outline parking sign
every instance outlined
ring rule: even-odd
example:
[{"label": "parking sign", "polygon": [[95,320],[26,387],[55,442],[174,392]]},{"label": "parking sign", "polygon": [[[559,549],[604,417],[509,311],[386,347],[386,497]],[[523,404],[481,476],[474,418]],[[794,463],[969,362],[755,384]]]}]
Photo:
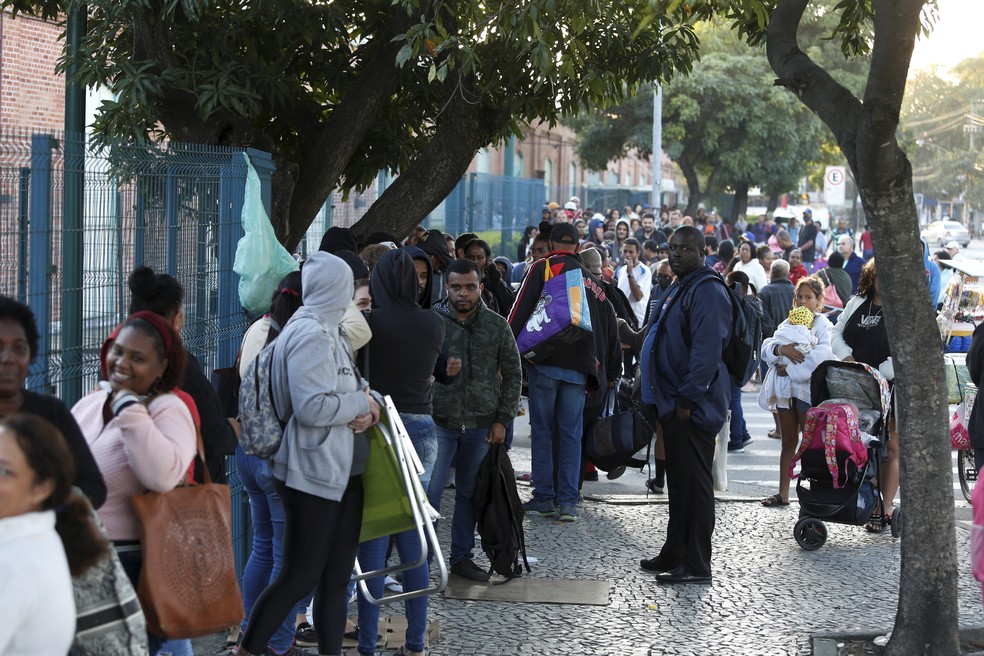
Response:
[{"label": "parking sign", "polygon": [[839,207],[844,205],[846,200],[846,171],[844,166],[827,166],[825,170],[824,183],[824,192],[825,204],[829,207]]}]

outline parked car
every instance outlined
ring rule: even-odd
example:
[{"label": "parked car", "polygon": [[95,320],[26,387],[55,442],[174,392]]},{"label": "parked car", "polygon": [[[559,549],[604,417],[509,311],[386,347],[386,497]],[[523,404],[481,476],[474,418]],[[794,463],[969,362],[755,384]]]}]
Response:
[{"label": "parked car", "polygon": [[922,230],[921,235],[930,245],[938,245],[942,247],[951,240],[959,243],[962,248],[966,248],[970,241],[970,236],[969,232],[961,223],[950,220],[938,221],[931,223]]}]

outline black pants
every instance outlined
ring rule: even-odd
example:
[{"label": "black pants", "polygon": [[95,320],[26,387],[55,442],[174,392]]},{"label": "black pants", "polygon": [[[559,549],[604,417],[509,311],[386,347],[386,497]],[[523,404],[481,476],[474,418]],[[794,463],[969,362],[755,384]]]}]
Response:
[{"label": "black pants", "polygon": [[715,434],[701,430],[690,419],[682,420],[673,412],[661,418],[666,456],[666,473],[669,501],[669,517],[666,540],[658,557],[671,568],[683,564],[692,575],[710,576],[711,540],[715,519],[712,468],[715,445]]},{"label": "black pants", "polygon": [[250,654],[263,654],[269,639],[298,602],[315,586],[314,607],[314,624],[317,628],[320,654],[341,654],[348,604],[347,585],[351,577],[357,552],[362,520],[363,492],[361,475],[350,478],[342,500],[332,501],[280,485],[276,485],[283,501],[286,516],[282,564],[278,577],[256,600],[241,644]]}]

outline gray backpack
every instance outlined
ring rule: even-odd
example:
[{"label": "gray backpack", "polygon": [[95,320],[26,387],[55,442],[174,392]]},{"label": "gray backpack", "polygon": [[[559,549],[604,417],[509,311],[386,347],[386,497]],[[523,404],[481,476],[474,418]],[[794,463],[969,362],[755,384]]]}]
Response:
[{"label": "gray backpack", "polygon": [[290,414],[281,420],[274,401],[271,375],[277,339],[265,346],[247,368],[240,387],[239,404],[240,435],[239,441],[245,453],[263,458],[272,457],[279,449]]}]

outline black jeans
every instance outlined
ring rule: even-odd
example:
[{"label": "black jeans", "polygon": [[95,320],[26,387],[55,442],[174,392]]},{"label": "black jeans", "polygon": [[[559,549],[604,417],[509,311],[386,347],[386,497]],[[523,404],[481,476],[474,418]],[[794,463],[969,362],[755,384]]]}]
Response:
[{"label": "black jeans", "polygon": [[700,429],[689,419],[680,419],[675,411],[661,418],[666,457],[666,478],[669,500],[669,515],[666,540],[658,557],[670,569],[682,564],[692,575],[710,576],[711,540],[715,519],[712,468],[715,445],[715,434]]},{"label": "black jeans", "polygon": [[348,602],[347,585],[351,577],[357,552],[362,520],[363,498],[362,475],[351,477],[341,501],[333,501],[289,488],[278,482],[277,487],[283,501],[286,516],[282,565],[278,577],[258,598],[253,607],[242,643],[243,647],[252,654],[262,654],[270,638],[299,601],[316,585],[314,600],[314,623],[317,628],[320,654],[341,654]]}]

